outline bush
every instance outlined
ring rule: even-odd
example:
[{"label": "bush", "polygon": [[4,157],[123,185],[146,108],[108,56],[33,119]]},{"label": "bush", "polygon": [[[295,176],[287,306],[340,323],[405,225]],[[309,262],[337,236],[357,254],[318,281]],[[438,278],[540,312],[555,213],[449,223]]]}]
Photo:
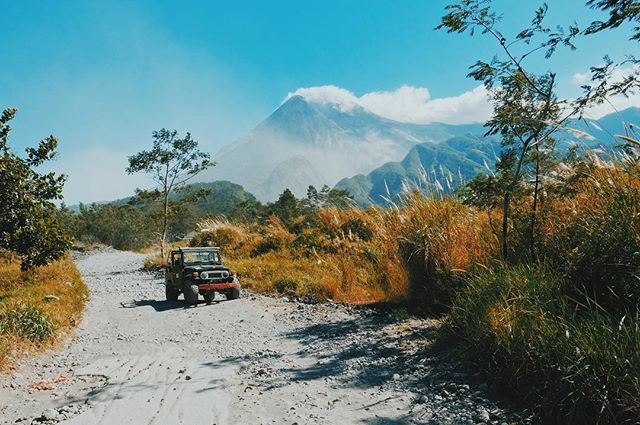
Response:
[{"label": "bush", "polygon": [[559,423],[577,424],[590,423],[636,423],[640,418],[640,335],[637,316],[619,321],[598,310],[575,310],[571,301],[562,295],[563,283],[544,269],[521,266],[481,274],[470,281],[468,287],[457,296],[447,324],[448,331],[460,340],[465,347],[473,347],[473,351],[467,351],[469,361],[500,386],[533,408],[540,421],[552,424]]},{"label": "bush", "polygon": [[325,233],[320,228],[306,228],[301,231],[294,241],[294,246],[300,250],[301,254],[308,256],[319,253],[335,253],[336,251],[335,247]]},{"label": "bush", "polygon": [[[62,259],[26,272],[21,272],[18,262],[9,257],[0,259],[0,370],[17,357],[50,346],[60,335],[64,335],[67,330],[75,326],[80,319],[88,295],[88,289],[82,281],[79,273],[72,260],[67,256]],[[48,297],[53,295],[54,299],[45,301]]]},{"label": "bush", "polygon": [[158,272],[162,271],[167,262],[162,256],[158,255],[154,255],[146,258],[143,266],[144,270],[151,272]]},{"label": "bush", "polygon": [[276,280],[273,285],[273,286],[279,294],[283,294],[290,295],[295,294],[298,287],[298,283],[292,278],[285,277]]},{"label": "bush", "polygon": [[13,333],[21,337],[26,338],[34,342],[41,342],[53,335],[54,329],[53,322],[39,308],[29,305],[17,305],[9,309],[0,312],[0,334],[6,334]]},{"label": "bush", "polygon": [[497,240],[493,235],[488,224],[477,210],[448,197],[440,200],[423,198],[417,192],[406,198],[402,207],[389,216],[388,227],[395,233],[409,276],[409,302],[419,309],[435,312],[442,312],[447,310],[456,294],[464,284],[464,276],[480,265],[485,266],[497,255]]},{"label": "bush", "polygon": [[370,241],[373,237],[373,231],[370,227],[369,224],[359,217],[351,218],[341,225],[340,229],[344,234],[358,239],[364,241]]},{"label": "bush", "polygon": [[198,232],[191,242],[191,246],[212,246],[216,244],[229,249],[235,249],[244,241],[246,232],[240,225],[231,223],[225,219],[206,219],[198,222]]},{"label": "bush", "polygon": [[294,234],[290,233],[281,220],[274,216],[273,216],[268,220],[268,224],[263,228],[261,237],[251,252],[251,256],[258,256],[275,251],[282,251],[286,253],[292,248],[296,237]]}]

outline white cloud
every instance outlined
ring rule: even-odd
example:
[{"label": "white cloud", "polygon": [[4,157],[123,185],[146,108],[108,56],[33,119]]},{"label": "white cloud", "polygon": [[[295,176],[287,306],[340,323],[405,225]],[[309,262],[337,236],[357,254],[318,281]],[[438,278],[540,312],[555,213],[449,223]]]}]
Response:
[{"label": "white cloud", "polygon": [[[585,116],[595,119],[598,119],[606,115],[632,107],[640,107],[640,93],[637,89],[635,93],[628,93],[628,96],[614,96],[608,99],[608,102],[591,107],[585,112]],[[616,69],[612,74],[612,82],[619,81],[635,72],[640,71],[640,67],[636,66],[629,66]],[[590,75],[588,72],[574,74],[572,81],[574,84],[582,86],[589,83]]]},{"label": "white cloud", "polygon": [[640,92],[635,94],[632,94],[627,97],[621,96],[612,97],[609,103],[605,103],[591,107],[586,111],[585,116],[595,119],[598,119],[606,115],[632,107],[640,107]]},{"label": "white cloud", "polygon": [[343,112],[349,112],[355,107],[359,105],[359,99],[351,92],[345,89],[332,85],[325,85],[316,87],[300,88],[293,93],[289,93],[285,100],[286,100],[293,96],[303,96],[308,102],[326,104],[334,104]]},{"label": "white cloud", "polygon": [[483,122],[489,118],[491,113],[491,107],[486,90],[483,86],[479,86],[458,96],[432,99],[429,90],[423,87],[403,86],[393,91],[382,91],[367,93],[359,97],[347,90],[331,85],[317,87],[301,88],[288,95],[287,99],[295,95],[300,95],[310,102],[335,104],[341,112],[348,112],[357,106],[364,108],[380,116],[397,121],[424,124],[438,122],[453,124],[459,124]]},{"label": "white cloud", "polygon": [[584,85],[589,79],[589,74],[585,72],[578,72],[573,75],[572,82],[577,85]]}]

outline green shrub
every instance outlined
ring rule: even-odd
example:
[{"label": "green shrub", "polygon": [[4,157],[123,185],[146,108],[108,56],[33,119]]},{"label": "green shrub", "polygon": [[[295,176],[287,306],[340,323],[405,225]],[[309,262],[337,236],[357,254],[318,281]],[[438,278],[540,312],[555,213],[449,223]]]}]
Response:
[{"label": "green shrub", "polygon": [[279,294],[295,294],[298,288],[298,283],[292,278],[285,277],[279,279],[274,282],[273,286]]},{"label": "green shrub", "polygon": [[342,232],[346,235],[351,235],[360,240],[365,241],[370,241],[373,237],[373,231],[368,223],[366,223],[361,217],[355,217],[357,218],[352,218],[345,222],[341,227]]},{"label": "green shrub", "polygon": [[638,317],[612,318],[601,310],[581,308],[577,309],[572,301],[562,296],[563,282],[541,269],[521,266],[481,274],[470,281],[466,289],[458,295],[448,321],[447,330],[461,341],[465,347],[474,347],[468,354],[468,360],[497,384],[532,408],[541,422],[574,424],[593,423],[636,423],[640,418],[640,336]]},{"label": "green shrub", "polygon": [[231,250],[237,248],[243,237],[241,233],[230,225],[229,227],[220,227],[213,230],[198,232],[190,242],[190,246],[219,246]]},{"label": "green shrub", "polygon": [[4,311],[0,311],[0,334],[6,334],[13,333],[17,335],[28,339],[34,342],[41,342],[53,335],[54,329],[53,323],[39,308],[29,305],[18,305],[13,308]]},{"label": "green shrub", "polygon": [[258,243],[251,253],[251,257],[255,257],[274,251],[278,251],[282,247],[281,243],[277,239],[271,238],[265,238],[258,242]]},{"label": "green shrub", "polygon": [[300,250],[305,256],[313,255],[313,253],[332,253],[336,252],[336,248],[322,231],[316,228],[305,228],[297,235],[293,245]]}]

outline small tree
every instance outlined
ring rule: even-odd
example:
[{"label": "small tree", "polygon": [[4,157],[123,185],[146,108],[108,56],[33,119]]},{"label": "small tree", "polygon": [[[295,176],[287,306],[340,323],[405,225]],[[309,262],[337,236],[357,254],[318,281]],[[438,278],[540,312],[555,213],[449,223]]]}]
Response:
[{"label": "small tree", "polygon": [[69,238],[60,226],[57,209],[52,200],[62,199],[62,190],[66,177],[52,172],[44,174],[37,173],[36,168],[55,157],[58,141],[53,135],[41,140],[37,148],[26,148],[27,158],[22,158],[13,153],[8,143],[11,128],[8,123],[18,111],[13,107],[4,110],[0,118],[0,200],[0,249],[11,251],[19,255],[21,259],[21,268],[25,270],[35,266],[44,265],[61,257],[70,245]]},{"label": "small tree", "polygon": [[330,207],[341,209],[352,207],[355,205],[352,197],[347,190],[333,189],[326,185],[323,186],[319,192],[313,185],[310,185],[307,190],[307,196],[304,202],[306,206],[314,210]]},{"label": "small tree", "polygon": [[[534,163],[535,185],[532,209],[531,229],[535,226],[538,196],[540,192],[540,147],[552,150],[554,145],[553,134],[562,127],[564,122],[577,113],[577,109],[568,108],[568,112],[561,117],[565,105],[555,95],[555,74],[550,71],[538,76],[525,68],[526,60],[539,52],[544,52],[545,58],[550,58],[559,46],[566,46],[574,50],[573,39],[581,33],[576,26],[570,26],[567,32],[560,28],[552,30],[544,25],[547,9],[546,3],[536,10],[530,25],[509,39],[498,28],[501,17],[492,10],[490,0],[461,0],[456,4],[447,6],[448,13],[443,17],[438,29],[444,28],[451,33],[468,33],[473,36],[476,32],[492,37],[499,45],[502,55],[497,55],[489,62],[478,60],[471,68],[470,77],[482,82],[489,92],[494,106],[494,114],[486,124],[488,135],[500,135],[507,151],[514,150],[517,157],[513,170],[508,170],[512,177],[510,184],[504,188],[502,208],[503,212],[501,235],[502,254],[504,259],[508,259],[510,252],[508,237],[511,198],[521,182],[526,160],[531,158]],[[534,245],[532,229],[530,246]]]},{"label": "small tree", "polygon": [[161,202],[161,217],[162,221],[160,235],[161,254],[164,259],[167,237],[167,230],[171,216],[185,203],[195,202],[203,196],[206,196],[208,191],[201,191],[182,197],[177,201],[172,201],[170,197],[174,193],[190,191],[190,186],[186,183],[202,171],[216,164],[211,161],[209,154],[199,150],[198,143],[187,131],[185,138],[179,138],[177,130],[162,129],[153,133],[153,148],[148,151],[142,151],[128,158],[130,166],[125,170],[130,174],[141,172],[149,174],[160,187],[152,190],[137,190],[137,199],[146,202]]}]

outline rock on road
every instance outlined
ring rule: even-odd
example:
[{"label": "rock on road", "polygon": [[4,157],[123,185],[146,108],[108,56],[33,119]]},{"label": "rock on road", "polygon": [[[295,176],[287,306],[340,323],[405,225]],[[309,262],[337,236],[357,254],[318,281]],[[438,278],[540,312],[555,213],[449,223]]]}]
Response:
[{"label": "rock on road", "polygon": [[[67,424],[335,424],[437,424],[520,423],[518,414],[488,394],[486,385],[459,370],[450,356],[431,347],[436,321],[402,318],[374,310],[329,304],[304,304],[250,294],[238,300],[186,308],[183,302],[165,303],[162,279],[141,271],[144,255],[104,249],[75,260],[92,293],[81,325],[61,350],[21,361],[14,372],[0,377],[0,423]],[[45,390],[35,390],[31,384],[42,379],[51,379],[62,374],[69,378]]]}]

